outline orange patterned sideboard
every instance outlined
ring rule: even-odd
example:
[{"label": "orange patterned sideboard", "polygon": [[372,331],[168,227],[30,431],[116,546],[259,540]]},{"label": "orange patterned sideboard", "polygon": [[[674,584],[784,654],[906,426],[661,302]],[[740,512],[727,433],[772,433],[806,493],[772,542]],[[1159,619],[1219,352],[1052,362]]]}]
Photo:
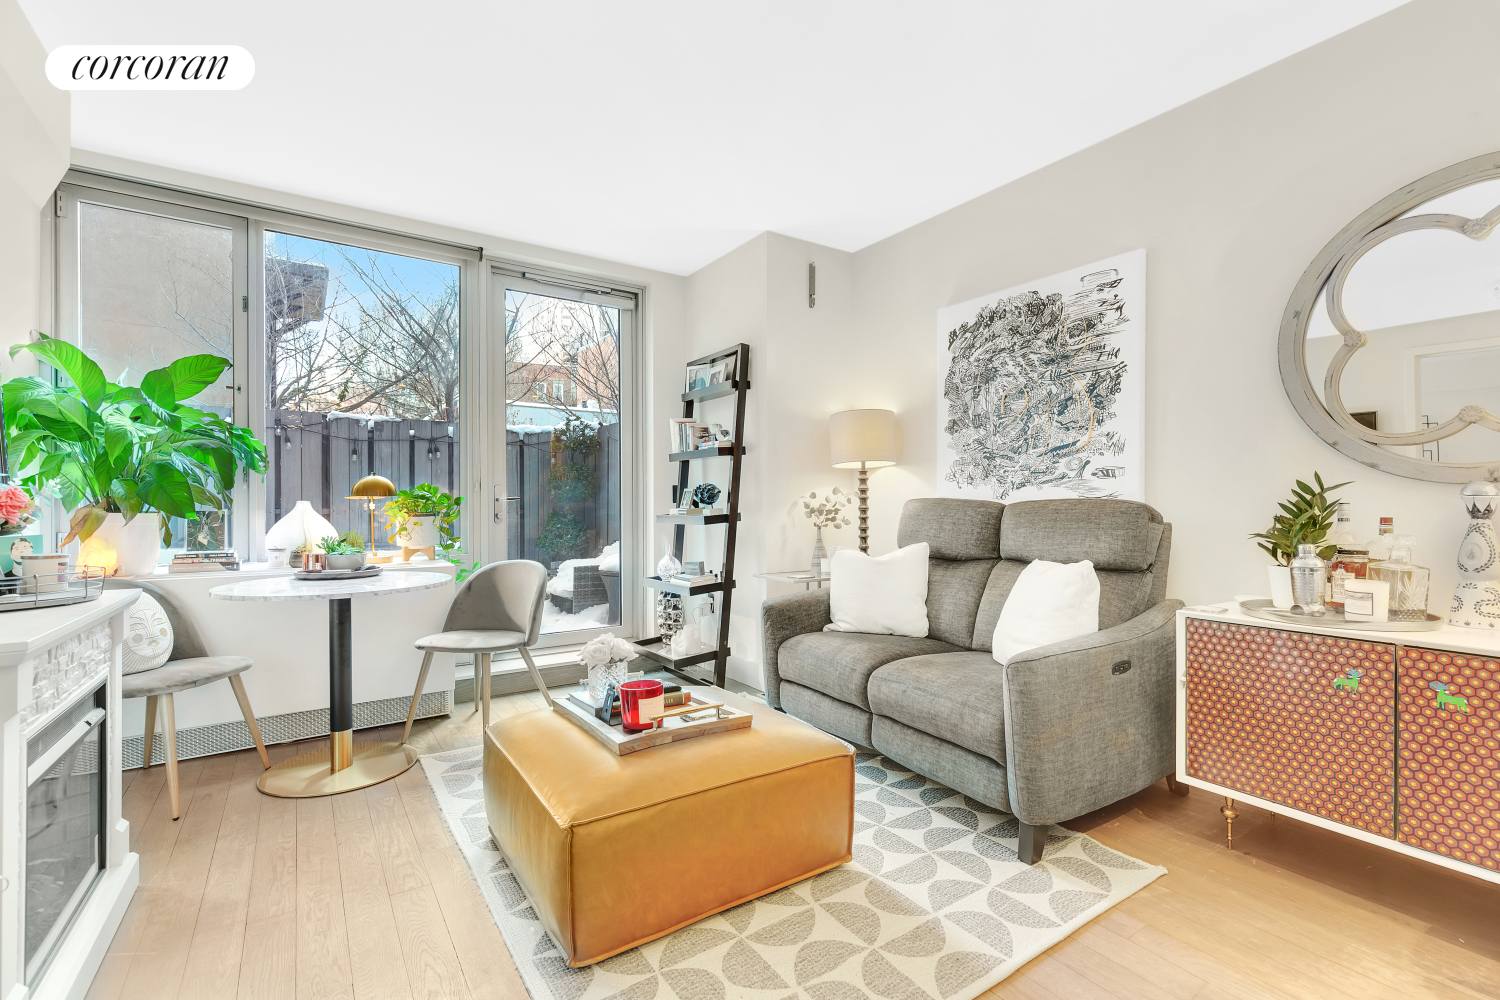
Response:
[{"label": "orange patterned sideboard", "polygon": [[1177,774],[1182,781],[1223,795],[1231,833],[1237,799],[1442,865],[1500,883],[1500,637],[1455,627],[1425,632],[1352,631],[1284,624],[1247,616],[1233,602],[1177,612],[1178,676]]}]

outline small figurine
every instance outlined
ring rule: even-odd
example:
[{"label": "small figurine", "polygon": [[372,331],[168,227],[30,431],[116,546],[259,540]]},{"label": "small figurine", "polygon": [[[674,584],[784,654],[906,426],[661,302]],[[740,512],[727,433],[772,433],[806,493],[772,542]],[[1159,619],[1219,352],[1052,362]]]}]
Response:
[{"label": "small figurine", "polygon": [[710,508],[714,506],[721,494],[720,488],[711,483],[702,483],[695,487],[691,494],[694,507]]}]

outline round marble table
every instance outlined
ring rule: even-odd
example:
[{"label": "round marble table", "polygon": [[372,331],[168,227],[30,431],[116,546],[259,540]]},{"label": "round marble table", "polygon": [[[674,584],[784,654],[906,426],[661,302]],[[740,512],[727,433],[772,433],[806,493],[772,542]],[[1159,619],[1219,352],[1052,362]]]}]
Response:
[{"label": "round marble table", "polygon": [[330,730],[329,747],[284,760],[263,773],[257,784],[261,791],[277,797],[310,797],[335,794],[375,784],[405,772],[417,759],[419,754],[404,744],[392,742],[353,743],[351,601],[354,597],[375,596],[430,589],[452,584],[453,578],[441,572],[395,571],[368,578],[344,580],[303,580],[292,577],[263,578],[211,588],[212,598],[230,601],[327,601],[329,605]]}]

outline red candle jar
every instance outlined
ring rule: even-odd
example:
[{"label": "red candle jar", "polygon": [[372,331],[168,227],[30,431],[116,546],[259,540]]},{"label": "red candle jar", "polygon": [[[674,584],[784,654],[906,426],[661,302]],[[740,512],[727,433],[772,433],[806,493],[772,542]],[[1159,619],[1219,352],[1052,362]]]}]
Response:
[{"label": "red candle jar", "polygon": [[656,728],[657,723],[651,718],[664,712],[664,685],[662,681],[649,679],[628,680],[620,686],[620,694],[622,705],[622,726],[626,732],[638,732]]}]

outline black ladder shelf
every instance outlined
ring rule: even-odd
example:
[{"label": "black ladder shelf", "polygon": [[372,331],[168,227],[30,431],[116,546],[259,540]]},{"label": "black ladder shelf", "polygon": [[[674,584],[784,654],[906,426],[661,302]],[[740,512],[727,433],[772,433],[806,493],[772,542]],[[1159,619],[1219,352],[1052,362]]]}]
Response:
[{"label": "black ladder shelf", "polygon": [[[686,668],[713,663],[713,685],[722,688],[726,683],[731,602],[735,585],[734,568],[739,512],[741,474],[744,451],[745,402],[750,385],[750,347],[742,343],[687,363],[687,369],[734,360],[733,379],[682,393],[683,418],[694,419],[697,404],[719,398],[734,397],[734,432],[731,444],[668,455],[668,460],[678,464],[678,497],[685,497],[690,474],[690,463],[707,458],[730,457],[732,469],[727,495],[726,515],[656,514],[655,522],[673,524],[673,555],[681,562],[684,552],[685,533],[688,526],[726,525],[724,557],[719,582],[691,587],[646,575],[644,582],[648,588],[689,596],[718,593],[718,639],[716,648],[682,657],[672,657],[662,636],[658,635],[635,643],[641,653],[677,678],[689,684],[704,684],[706,679],[686,672]],[[655,622],[655,604],[653,600],[652,617]]]}]

